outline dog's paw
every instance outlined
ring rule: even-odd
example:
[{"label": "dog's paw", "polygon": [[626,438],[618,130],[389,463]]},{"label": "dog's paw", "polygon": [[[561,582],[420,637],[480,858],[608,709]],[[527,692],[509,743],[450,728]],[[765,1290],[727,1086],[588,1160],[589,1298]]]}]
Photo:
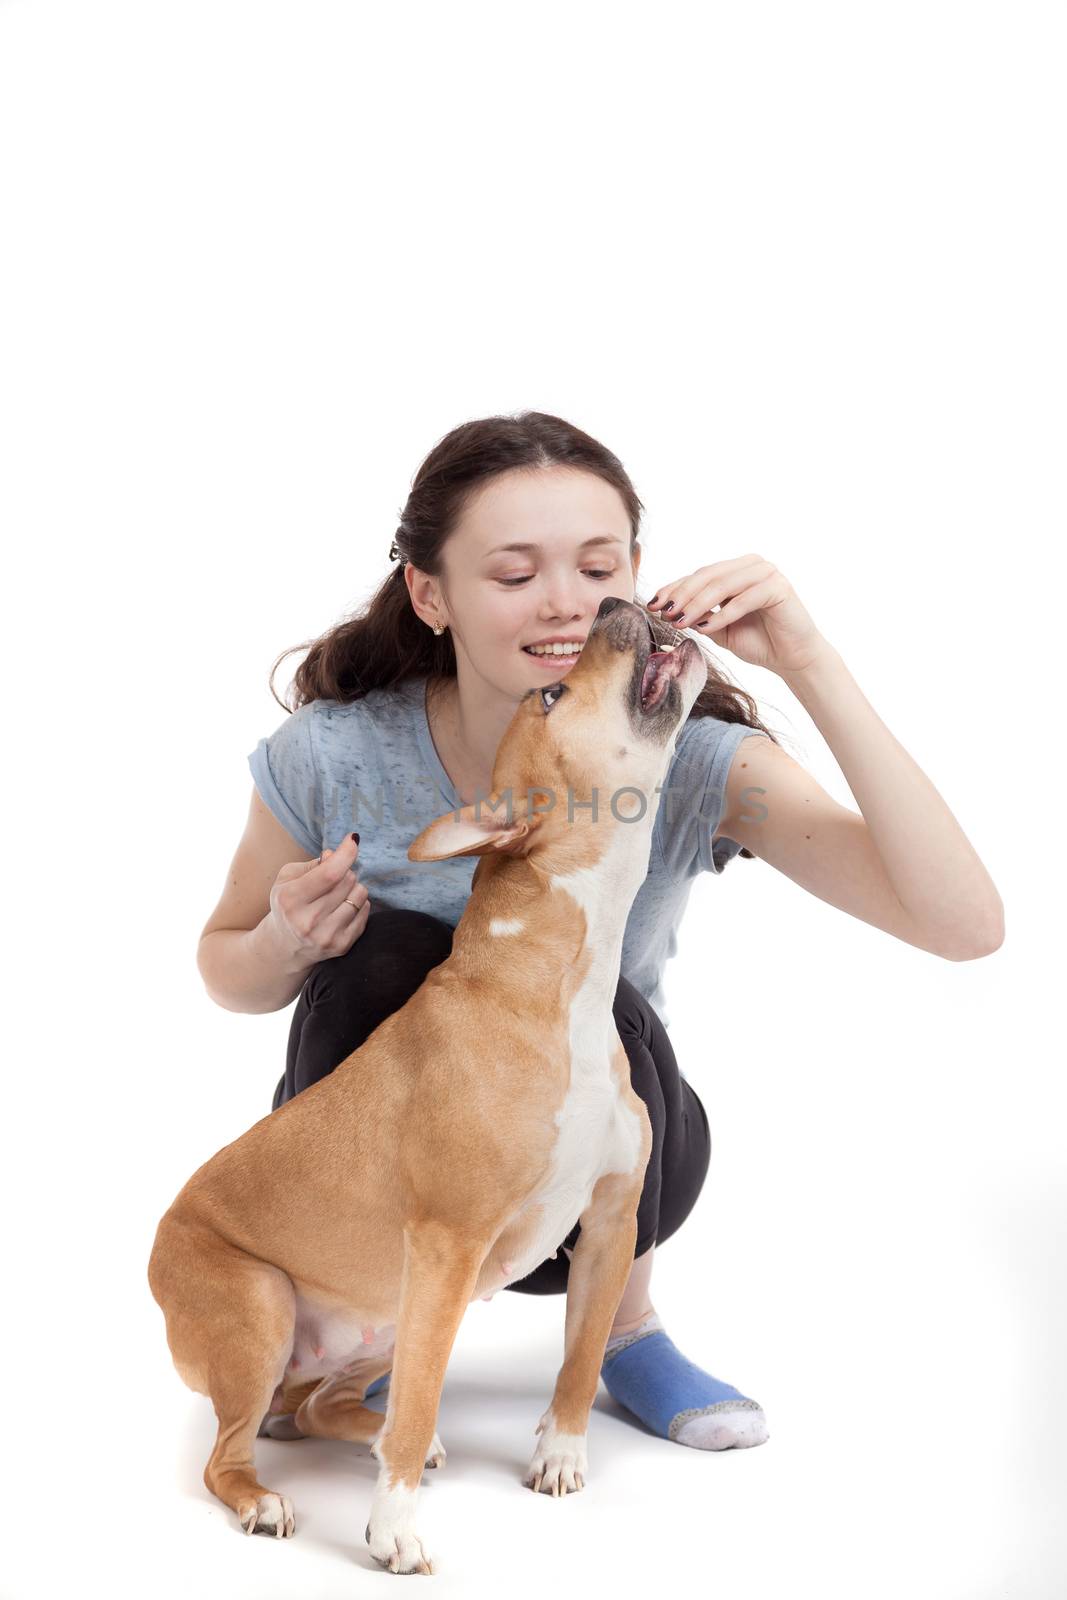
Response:
[{"label": "dog's paw", "polygon": [[263,1418],[259,1427],[257,1437],[264,1437],[279,1440],[290,1441],[307,1437],[296,1425],[295,1416],[290,1414],[269,1414]]},{"label": "dog's paw", "polygon": [[372,1524],[368,1523],[365,1532],[365,1538],[373,1558],[393,1573],[407,1574],[418,1573],[433,1575],[435,1569],[432,1559],[426,1551],[420,1539],[413,1533],[397,1530],[391,1533],[382,1525],[372,1533]]},{"label": "dog's paw", "polygon": [[558,1497],[583,1489],[588,1473],[587,1436],[560,1432],[556,1430],[549,1410],[542,1418],[536,1431],[541,1434],[540,1443],[532,1459],[523,1483],[535,1492],[546,1492]]},{"label": "dog's paw", "polygon": [[285,1495],[269,1492],[258,1498],[256,1502],[249,1501],[238,1508],[238,1516],[246,1534],[260,1533],[271,1534],[279,1538],[292,1536],[296,1527],[292,1502]]}]

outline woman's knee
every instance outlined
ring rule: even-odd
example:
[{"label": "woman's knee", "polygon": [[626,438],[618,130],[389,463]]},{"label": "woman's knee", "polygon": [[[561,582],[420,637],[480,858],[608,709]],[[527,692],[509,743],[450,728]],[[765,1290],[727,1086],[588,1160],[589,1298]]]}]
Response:
[{"label": "woman's knee", "polygon": [[382,951],[401,951],[421,960],[443,960],[451,951],[454,930],[439,918],[419,910],[389,906],[375,911],[369,916],[363,935],[353,945],[342,960],[361,950],[365,960]]},{"label": "woman's knee", "polygon": [[613,1016],[616,1027],[623,1039],[639,1040],[647,1046],[651,1044],[652,1034],[651,1019],[652,1013],[647,1001],[638,989],[628,980],[620,974],[613,1006]]},{"label": "woman's knee", "polygon": [[363,933],[344,954],[318,964],[307,979],[310,1001],[327,999],[331,994],[356,982],[364,992],[383,998],[394,993],[414,993],[430,971],[450,956],[454,930],[440,919],[421,911],[397,907],[384,907],[369,916]]}]

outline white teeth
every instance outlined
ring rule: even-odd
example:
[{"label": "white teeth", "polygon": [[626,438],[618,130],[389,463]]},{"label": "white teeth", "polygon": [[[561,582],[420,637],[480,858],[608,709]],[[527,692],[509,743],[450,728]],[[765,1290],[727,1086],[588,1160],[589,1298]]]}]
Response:
[{"label": "white teeth", "polygon": [[552,645],[523,647],[527,653],[541,655],[575,655],[581,653],[581,645],[567,645],[559,643]]}]

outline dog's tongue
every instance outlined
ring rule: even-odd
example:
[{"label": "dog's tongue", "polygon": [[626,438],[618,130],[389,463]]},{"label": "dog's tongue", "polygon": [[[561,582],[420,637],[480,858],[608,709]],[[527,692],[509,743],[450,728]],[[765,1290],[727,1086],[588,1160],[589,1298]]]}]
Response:
[{"label": "dog's tongue", "polygon": [[667,691],[667,687],[671,680],[678,677],[681,667],[681,645],[673,650],[653,652],[649,657],[643,675],[641,690],[641,700],[643,709],[647,711],[654,709],[663,699]]}]

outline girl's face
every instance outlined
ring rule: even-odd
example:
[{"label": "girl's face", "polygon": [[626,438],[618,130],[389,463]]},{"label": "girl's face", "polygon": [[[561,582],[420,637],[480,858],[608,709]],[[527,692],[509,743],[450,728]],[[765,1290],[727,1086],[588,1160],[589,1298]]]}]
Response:
[{"label": "girl's face", "polygon": [[438,615],[451,629],[459,671],[468,668],[505,696],[519,702],[531,687],[554,682],[567,674],[577,654],[533,655],[524,647],[547,640],[584,641],[606,595],[633,602],[640,548],[631,566],[629,517],[619,493],[596,474],[555,466],[534,471],[513,471],[496,478],[481,491],[444,547]]}]

